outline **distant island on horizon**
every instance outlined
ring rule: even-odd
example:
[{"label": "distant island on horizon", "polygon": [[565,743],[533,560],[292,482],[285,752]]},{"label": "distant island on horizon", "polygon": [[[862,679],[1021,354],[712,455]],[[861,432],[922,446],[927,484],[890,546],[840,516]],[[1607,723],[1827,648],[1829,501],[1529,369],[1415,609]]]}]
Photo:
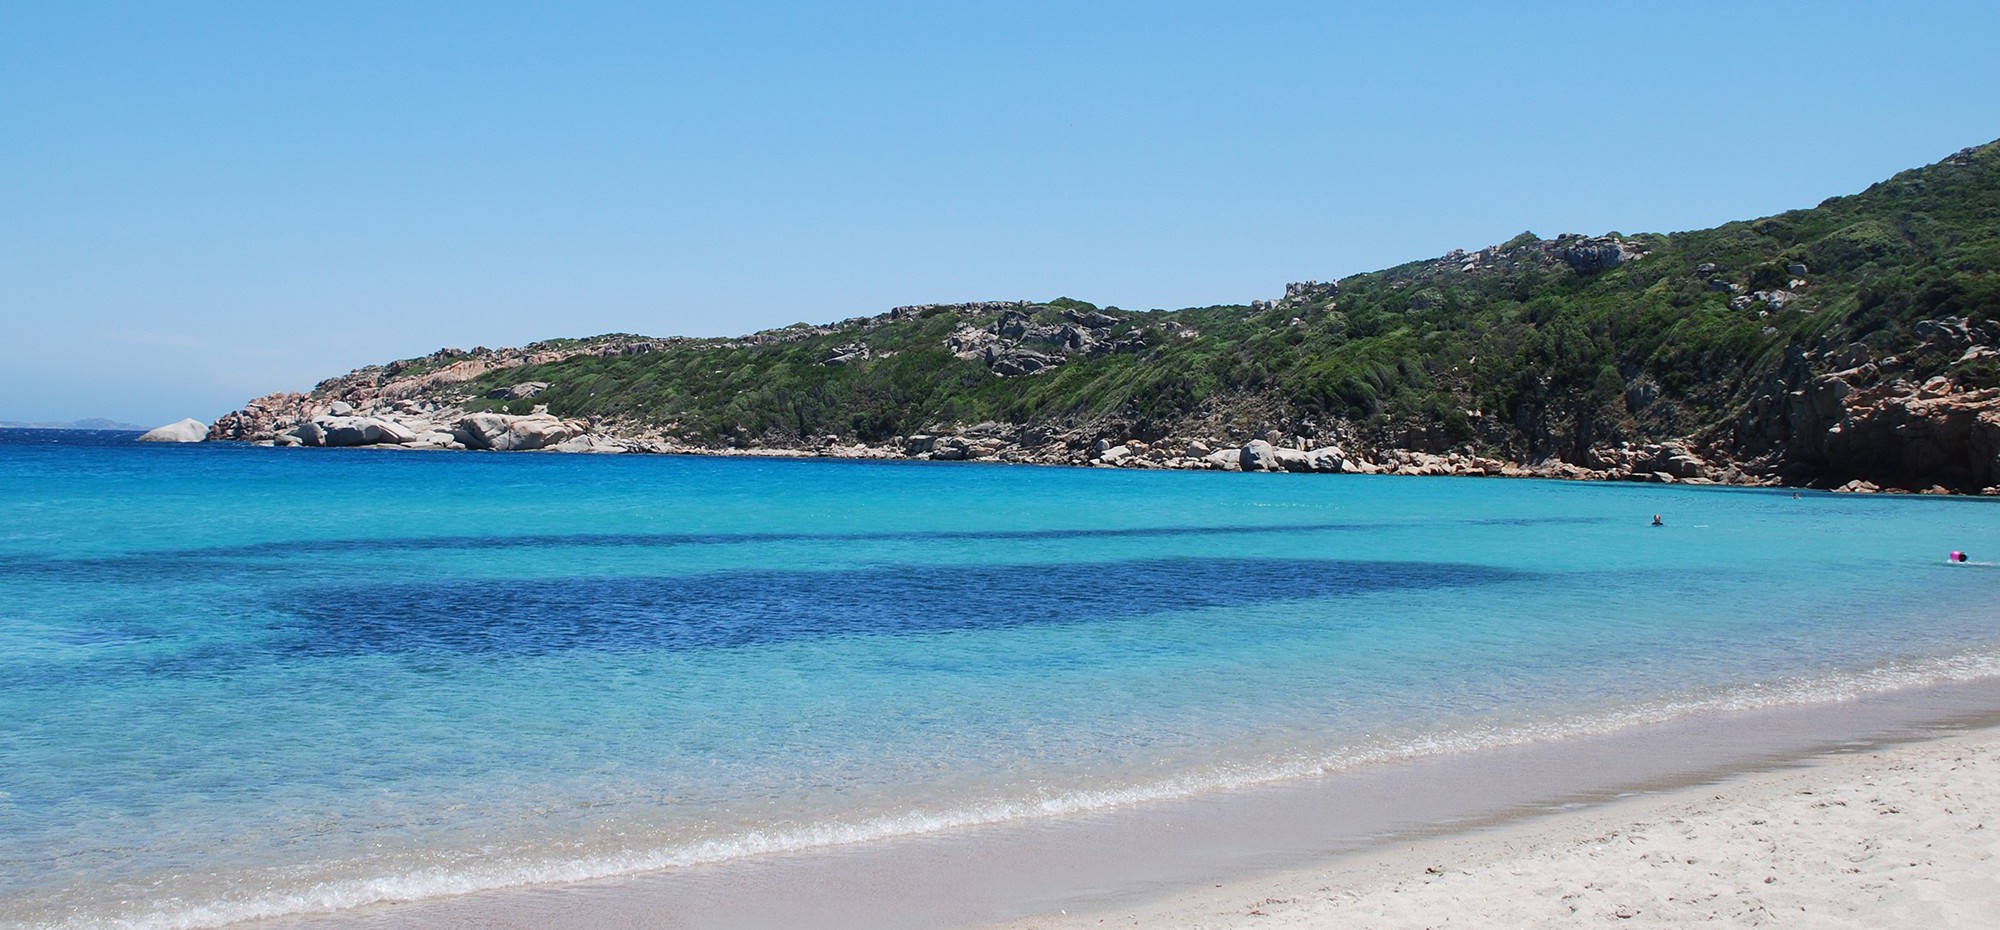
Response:
[{"label": "distant island on horizon", "polygon": [[83,430],[144,432],[150,427],[101,418],[88,418],[69,422],[0,420],[0,429],[70,429]]},{"label": "distant island on horizon", "polygon": [[306,390],[262,396],[210,425],[207,439],[310,446],[396,445],[404,448],[822,455],[1236,470],[1493,475],[2000,494],[2000,141],[1969,149],[1811,208],[1673,234],[1534,235],[1337,280],[1290,283],[1278,300],[1138,313],[1067,298],[910,306],[821,326],[802,323],[734,339],[624,335],[554,339],[512,349],[454,349],[355,370]]}]

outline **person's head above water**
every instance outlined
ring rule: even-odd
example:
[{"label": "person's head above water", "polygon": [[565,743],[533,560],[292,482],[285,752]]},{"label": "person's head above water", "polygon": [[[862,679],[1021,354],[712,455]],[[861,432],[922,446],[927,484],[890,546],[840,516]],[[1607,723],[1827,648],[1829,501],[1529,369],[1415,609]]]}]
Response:
[{"label": "person's head above water", "polygon": [[1659,526],[1663,525],[1663,521],[1660,514],[1654,514],[1652,520],[1652,525]]}]

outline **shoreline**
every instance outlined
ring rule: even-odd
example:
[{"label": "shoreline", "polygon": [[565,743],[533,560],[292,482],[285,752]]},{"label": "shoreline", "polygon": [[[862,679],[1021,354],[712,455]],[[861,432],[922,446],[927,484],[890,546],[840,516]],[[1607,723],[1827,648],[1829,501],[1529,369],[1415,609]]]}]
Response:
[{"label": "shoreline", "polygon": [[[1785,483],[1777,478],[1749,476],[1680,478],[1666,473],[1623,473],[1613,470],[1596,470],[1561,462],[1528,464],[1390,449],[1389,462],[1350,472],[1278,468],[1262,469],[1270,473],[1405,477],[1502,478],[1612,484],[1651,484],[1845,494],[1979,498],[2000,496],[2000,486],[1971,490],[1936,487],[1916,489],[1877,485],[1858,480],[1832,487]],[[862,445],[822,447],[800,446],[710,447],[591,434],[604,444],[592,448],[512,450],[551,455],[618,455],[863,462],[970,464],[1144,471],[1206,471],[1241,472],[1245,469],[1186,464],[1162,464],[1134,458],[1114,463],[1085,459],[1071,461],[1046,456],[936,458],[927,453],[912,455],[891,448]],[[291,446],[266,440],[210,439],[203,442],[262,448],[326,448],[420,452],[492,452],[497,450],[383,443],[340,447]],[[1408,461],[1394,461],[1398,452],[1409,457]]]},{"label": "shoreline", "polygon": [[[1410,856],[1435,858],[1438,844],[1498,843],[1501,851],[1520,847],[1516,833],[1560,831],[1573,821],[1596,823],[1634,805],[1670,805],[1846,763],[1856,747],[1893,753],[1975,729],[2000,754],[2000,677],[1871,695],[1829,704],[1713,714],[1613,734],[1401,763],[1313,779],[1080,815],[980,827],[561,885],[534,885],[239,924],[244,927],[343,930],[350,927],[677,927],[1062,928],[1104,925],[1211,926],[1231,915],[1264,922],[1275,910],[1241,903],[1290,901],[1309,927],[1325,898],[1381,880],[1408,879],[1400,869]],[[1345,876],[1337,887],[1318,877]]]},{"label": "shoreline", "polygon": [[1439,926],[1550,926],[1633,919],[1648,927],[1717,922],[1740,925],[1797,920],[1814,927],[1979,926],[2000,908],[2000,876],[1990,866],[2000,851],[2000,820],[1988,826],[2000,794],[2000,723],[1977,729],[1820,756],[1787,768],[1741,773],[1725,779],[1390,844],[1386,848],[1260,877],[1178,890],[1126,907],[1048,914],[987,926],[984,930],[1067,930],[1084,927],[1425,928]]}]

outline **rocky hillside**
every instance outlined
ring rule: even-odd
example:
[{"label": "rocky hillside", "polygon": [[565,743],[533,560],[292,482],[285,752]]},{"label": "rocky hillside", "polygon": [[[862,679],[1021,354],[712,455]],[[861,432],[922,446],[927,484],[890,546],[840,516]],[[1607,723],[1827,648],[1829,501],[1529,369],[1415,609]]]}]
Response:
[{"label": "rocky hillside", "polygon": [[209,438],[302,445],[835,454],[1165,467],[1504,474],[1981,492],[2000,484],[2000,143],[1992,143],[1806,209],[1699,231],[1665,234],[1532,236],[1335,281],[1288,284],[1281,299],[1228,306],[1137,313],[1070,300],[915,306],[822,326],[801,324],[730,340],[613,335],[503,349],[446,350],[329,379],[308,392],[267,395],[216,422]]}]

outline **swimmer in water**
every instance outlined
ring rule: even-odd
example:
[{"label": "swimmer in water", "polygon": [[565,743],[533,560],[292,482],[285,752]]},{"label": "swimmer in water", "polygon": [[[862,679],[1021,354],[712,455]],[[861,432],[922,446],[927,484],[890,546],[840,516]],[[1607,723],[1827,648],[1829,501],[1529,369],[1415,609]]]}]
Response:
[{"label": "swimmer in water", "polygon": [[1653,515],[1651,526],[1657,526],[1664,526],[1664,524],[1660,514]]}]

